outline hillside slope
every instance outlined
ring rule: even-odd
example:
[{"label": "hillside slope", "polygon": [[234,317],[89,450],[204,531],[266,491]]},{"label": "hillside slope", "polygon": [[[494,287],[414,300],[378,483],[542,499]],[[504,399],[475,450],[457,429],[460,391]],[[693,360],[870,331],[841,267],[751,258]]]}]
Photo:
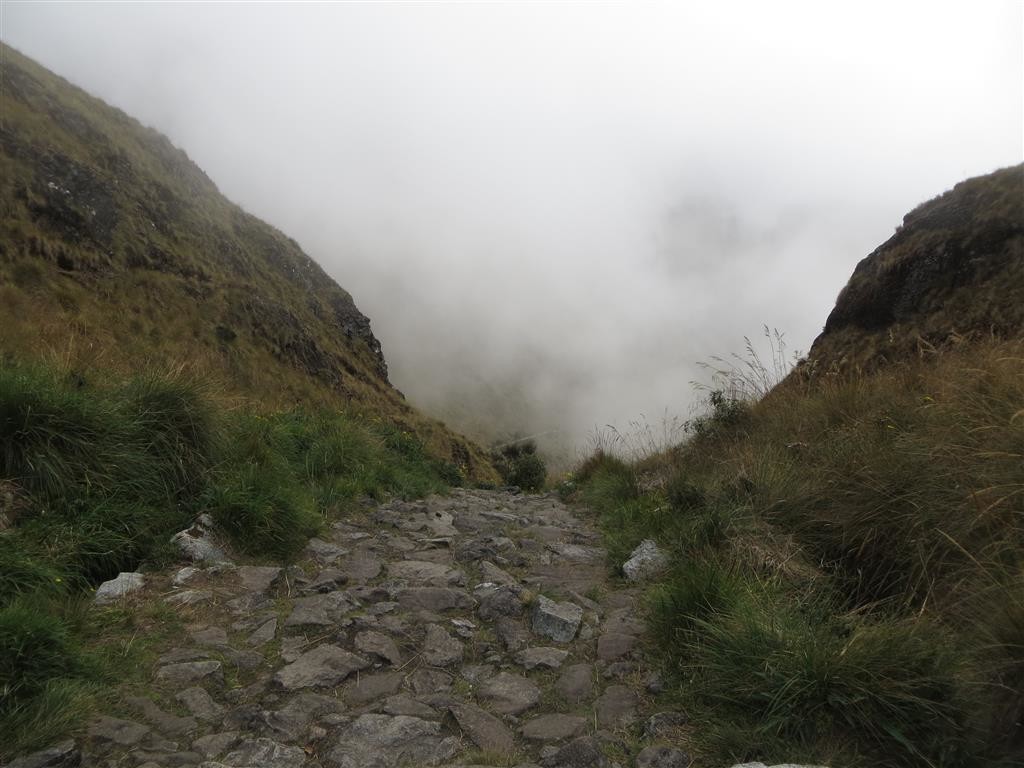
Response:
[{"label": "hillside slope", "polygon": [[294,241],[224,198],[206,175],[162,135],[92,97],[8,47],[1,46],[0,59],[0,351],[21,360],[50,355],[75,370],[161,368],[183,364],[221,383],[228,394],[257,400],[269,407],[308,403],[361,410],[416,432],[435,455],[463,466],[470,476],[491,477],[491,469],[476,446],[412,409],[388,382],[386,362],[368,321],[351,299]]},{"label": "hillside slope", "polygon": [[668,567],[652,579],[647,596],[649,648],[661,658],[667,687],[689,718],[686,746],[700,764],[725,765],[753,760],[860,768],[1002,768],[1024,764],[1024,354],[1024,166],[972,179],[910,213],[895,236],[859,264],[804,365],[765,394],[762,385],[778,379],[753,356],[720,374],[705,413],[687,423],[688,441],[630,463],[601,450],[581,465],[564,489],[599,513],[612,566],[620,570],[634,548],[650,538],[666,552]]},{"label": "hillside slope", "polygon": [[1013,338],[1024,332],[1024,164],[960,182],[953,189],[909,212],[894,235],[859,263],[828,318],[823,333],[814,341],[807,360],[818,370],[851,368],[870,369],[887,361],[904,359],[922,349],[932,349],[979,337]]}]

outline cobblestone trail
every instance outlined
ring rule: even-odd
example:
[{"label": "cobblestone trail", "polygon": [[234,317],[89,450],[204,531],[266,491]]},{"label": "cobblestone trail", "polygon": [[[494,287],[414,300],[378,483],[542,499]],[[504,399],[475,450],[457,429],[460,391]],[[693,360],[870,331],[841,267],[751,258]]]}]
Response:
[{"label": "cobblestone trail", "polygon": [[641,656],[637,590],[612,588],[597,530],[552,495],[523,495],[502,491],[457,490],[451,496],[385,504],[334,524],[324,539],[311,540],[300,563],[289,568],[225,565],[187,568],[147,578],[147,586],[129,600],[166,600],[183,618],[188,632],[161,656],[151,672],[152,687],[145,696],[124,696],[121,707],[91,722],[85,738],[12,763],[16,767],[54,765],[176,767],[187,766],[391,768],[401,766],[469,765],[686,767],[691,761],[680,748],[684,717],[657,709],[658,682]]}]

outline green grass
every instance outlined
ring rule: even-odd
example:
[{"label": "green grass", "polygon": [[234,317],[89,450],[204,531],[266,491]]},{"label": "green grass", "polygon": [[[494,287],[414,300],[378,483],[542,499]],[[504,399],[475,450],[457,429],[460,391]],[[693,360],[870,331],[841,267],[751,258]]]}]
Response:
[{"label": "green grass", "polygon": [[691,422],[691,440],[662,453],[629,462],[598,453],[576,470],[573,495],[597,512],[616,569],[640,539],[654,538],[672,554],[672,568],[649,589],[648,628],[673,683],[671,694],[692,718],[696,749],[710,761],[790,761],[849,766],[1008,766],[1021,758],[1024,667],[1024,353],[1017,342],[976,346],[869,375],[788,381],[760,399],[736,400],[720,395],[710,401],[707,413]]},{"label": "green grass", "polygon": [[138,377],[104,386],[52,368],[0,363],[0,483],[9,526],[0,536],[0,756],[36,746],[78,722],[111,678],[95,659],[100,636],[82,614],[93,586],[123,571],[161,567],[175,557],[168,540],[203,511],[211,514],[239,554],[285,561],[294,557],[330,516],[342,515],[361,498],[416,497],[443,491],[462,478],[454,467],[432,458],[415,435],[400,427],[355,414],[298,410],[262,414],[243,407],[223,408],[208,389],[182,375]]}]

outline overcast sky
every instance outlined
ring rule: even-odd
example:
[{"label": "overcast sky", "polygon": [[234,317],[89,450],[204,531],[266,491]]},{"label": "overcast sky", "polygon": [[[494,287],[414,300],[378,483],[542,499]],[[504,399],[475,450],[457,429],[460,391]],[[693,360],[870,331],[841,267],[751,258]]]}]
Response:
[{"label": "overcast sky", "polygon": [[2,39],[51,69],[168,135],[202,167],[228,197],[291,235],[353,295],[382,342],[394,383],[427,410],[491,434],[557,429],[563,445],[581,442],[595,425],[688,414],[701,359],[736,351],[766,323],[784,332],[792,350],[807,350],[857,261],[890,236],[905,212],[963,179],[1024,160],[1024,19],[1020,0],[994,1],[571,3],[49,3],[2,0]]}]

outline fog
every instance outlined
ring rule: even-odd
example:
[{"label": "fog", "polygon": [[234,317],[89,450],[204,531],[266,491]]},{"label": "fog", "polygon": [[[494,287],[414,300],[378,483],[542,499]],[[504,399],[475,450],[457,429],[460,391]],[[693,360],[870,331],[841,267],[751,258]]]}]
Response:
[{"label": "fog", "polygon": [[487,442],[535,432],[555,454],[582,444],[595,426],[685,417],[700,395],[689,382],[704,377],[699,362],[742,350],[745,334],[758,344],[763,324],[783,331],[791,351],[807,350],[856,263],[892,234],[906,212],[963,179],[1024,160],[1024,21],[1021,2],[856,2],[255,4],[31,3],[6,0],[0,6],[2,39],[56,72],[168,135],[202,167],[228,197],[290,234],[354,296],[382,343],[393,383],[420,407]]}]

